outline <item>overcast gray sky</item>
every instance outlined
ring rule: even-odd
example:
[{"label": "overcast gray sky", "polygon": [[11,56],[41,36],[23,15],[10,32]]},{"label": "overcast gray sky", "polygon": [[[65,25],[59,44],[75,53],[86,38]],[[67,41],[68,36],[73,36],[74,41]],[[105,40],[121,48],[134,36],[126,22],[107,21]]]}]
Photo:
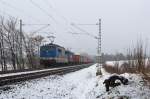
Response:
[{"label": "overcast gray sky", "polygon": [[[96,54],[97,40],[89,36],[83,35],[72,35],[67,32],[77,32],[81,33],[82,32],[75,28],[70,25],[72,23],[76,23],[93,24],[97,23],[99,18],[103,19],[102,20],[102,48],[103,52],[111,53],[120,52],[125,52],[127,48],[137,41],[138,38],[142,38],[144,40],[149,40],[150,36],[150,0],[31,0],[0,0],[0,15],[8,17],[8,14],[23,20],[23,22],[27,24],[36,23],[50,23],[51,26],[44,30],[39,32],[53,32],[56,37],[55,42],[56,43],[63,46],[67,48],[72,48],[73,51],[78,52],[87,52],[90,54]],[[98,35],[98,26],[78,26],[85,30],[94,35]],[[33,26],[24,26],[23,28],[25,32],[34,31],[41,27]],[[42,35],[46,35],[46,33],[39,33]],[[36,4],[41,7],[39,8],[35,5]]]}]

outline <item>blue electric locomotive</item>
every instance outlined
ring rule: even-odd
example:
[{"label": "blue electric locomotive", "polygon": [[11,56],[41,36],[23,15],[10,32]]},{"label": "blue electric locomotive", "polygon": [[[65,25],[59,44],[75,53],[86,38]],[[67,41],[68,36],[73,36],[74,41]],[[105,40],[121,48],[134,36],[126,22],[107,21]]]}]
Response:
[{"label": "blue electric locomotive", "polygon": [[60,46],[59,45],[50,43],[51,44],[47,44],[40,47],[40,61],[41,65],[43,65],[45,67],[49,67],[64,66],[71,65],[84,64],[92,62],[88,57],[80,55],[76,55],[72,52],[68,50],[65,50],[65,48]]},{"label": "blue electric locomotive", "polygon": [[67,57],[65,48],[55,44],[49,43],[51,44],[47,44],[40,47],[40,59],[41,57],[40,62],[41,64],[47,67],[54,66],[60,66],[64,65],[68,63],[68,57]]}]

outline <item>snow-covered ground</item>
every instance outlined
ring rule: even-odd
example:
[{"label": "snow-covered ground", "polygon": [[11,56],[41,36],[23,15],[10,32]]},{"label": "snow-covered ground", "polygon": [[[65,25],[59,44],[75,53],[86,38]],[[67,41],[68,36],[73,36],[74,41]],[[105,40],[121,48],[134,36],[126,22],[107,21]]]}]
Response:
[{"label": "snow-covered ground", "polygon": [[[28,74],[41,72],[45,71],[54,70],[66,68],[68,67],[58,67],[60,68],[56,68],[44,69],[40,70],[28,71],[20,72],[14,73],[0,74],[0,77],[4,77],[11,76],[19,75]],[[74,66],[68,66],[71,67],[76,67]],[[75,66],[79,66],[81,65],[77,65]]]},{"label": "snow-covered ground", "polygon": [[129,63],[128,62],[127,60],[121,60],[119,61],[107,61],[104,63],[108,66],[115,66],[117,64],[120,66],[125,63]]},{"label": "snow-covered ground", "polygon": [[107,73],[103,68],[102,71],[103,75],[101,76],[96,76],[96,64],[92,66],[72,73],[67,74],[63,76],[57,76],[55,75],[37,79],[29,81],[27,81],[21,84],[6,86],[7,88],[9,87],[12,89],[5,91],[1,91],[0,98],[1,99],[118,99],[118,97],[125,97],[122,99],[149,99],[150,95],[150,89],[147,87],[143,85],[142,79],[139,75],[131,74],[126,74],[128,73],[122,74],[122,75],[129,79],[129,85],[122,85],[112,89],[111,89],[110,93],[105,91],[105,87],[103,84],[104,79],[108,78],[111,74]]},{"label": "snow-covered ground", "polygon": [[[119,61],[107,61],[104,63],[108,66],[116,66],[116,64],[120,67],[125,63],[129,64],[129,62],[131,62],[136,65],[137,64],[137,60],[129,60],[131,61],[127,60],[121,60]],[[143,60],[145,62],[145,66],[149,66],[150,65],[150,61],[147,57],[147,59]]]}]

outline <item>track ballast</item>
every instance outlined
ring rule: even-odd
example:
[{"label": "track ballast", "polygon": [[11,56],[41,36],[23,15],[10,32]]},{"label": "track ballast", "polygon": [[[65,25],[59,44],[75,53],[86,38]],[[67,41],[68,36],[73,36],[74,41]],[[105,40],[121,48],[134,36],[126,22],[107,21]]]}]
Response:
[{"label": "track ballast", "polygon": [[29,72],[31,71],[25,72],[15,73],[11,73],[7,75],[8,74],[1,75],[0,80],[0,86],[11,84],[16,82],[25,81],[31,79],[39,78],[42,77],[50,75],[62,75],[67,73],[72,72],[88,67],[92,65],[91,62],[90,64],[86,64],[71,66],[64,67],[58,68],[56,68],[46,69],[33,71]]}]

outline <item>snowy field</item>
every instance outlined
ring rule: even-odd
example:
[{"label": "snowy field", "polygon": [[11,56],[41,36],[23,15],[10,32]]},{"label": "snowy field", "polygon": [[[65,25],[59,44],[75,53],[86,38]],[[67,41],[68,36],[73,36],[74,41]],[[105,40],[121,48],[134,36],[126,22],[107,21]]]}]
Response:
[{"label": "snowy field", "polygon": [[[112,67],[116,66],[116,63],[120,68],[123,64],[127,63],[128,65],[130,61],[131,62],[136,65],[137,64],[137,60],[129,60],[131,61],[127,60],[122,60],[118,61],[107,61],[104,63],[108,66],[112,66]],[[145,66],[149,66],[150,64],[150,60],[149,59],[145,59],[144,62],[145,62]]]},{"label": "snowy field", "polygon": [[0,94],[0,99],[122,99],[121,97],[125,97],[123,99],[149,99],[150,95],[150,89],[147,87],[142,84],[144,84],[141,77],[137,75],[133,74],[122,74],[122,76],[128,77],[129,81],[129,85],[122,85],[112,89],[108,92],[105,91],[105,88],[103,84],[104,79],[108,78],[111,75],[103,70],[102,68],[102,72],[103,74],[101,77],[99,76],[96,77],[96,64],[92,66],[72,73],[67,74],[63,76],[59,76],[53,75],[55,76],[50,76],[33,80],[27,81],[21,84],[6,86],[5,87],[9,88],[10,86],[10,90],[2,91],[1,89]]}]

